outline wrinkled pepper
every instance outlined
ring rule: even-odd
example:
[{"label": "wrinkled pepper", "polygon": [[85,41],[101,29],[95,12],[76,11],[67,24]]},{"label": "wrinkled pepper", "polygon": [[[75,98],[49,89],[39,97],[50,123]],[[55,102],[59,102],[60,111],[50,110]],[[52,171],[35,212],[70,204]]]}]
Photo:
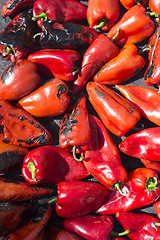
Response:
[{"label": "wrinkled pepper", "polygon": [[52,184],[56,184],[62,181],[67,180],[69,181],[82,179],[88,176],[89,174],[82,163],[80,162],[76,162],[72,156],[71,153],[67,152],[59,147],[58,147],[50,145],[46,146],[43,146],[35,149],[31,151],[24,157],[22,169],[22,174],[26,181],[30,183],[30,184],[45,183]]},{"label": "wrinkled pepper", "polygon": [[99,70],[102,65],[113,58],[117,55],[119,51],[118,47],[114,44],[114,40],[116,37],[116,36],[110,40],[105,34],[100,34],[93,42],[88,48],[84,54],[83,57],[80,71],[76,79],[73,83],[72,89],[76,94],[80,92],[80,91],[85,85],[90,78]]},{"label": "wrinkled pepper", "polygon": [[89,100],[95,110],[104,124],[106,128],[114,134],[118,136],[122,136],[124,135],[132,128],[136,125],[137,121],[139,121],[141,117],[141,115],[138,109],[131,103],[126,99],[122,97],[117,93],[111,89],[104,85],[94,82],[88,82],[86,88],[89,98]]},{"label": "wrinkled pepper", "polygon": [[78,66],[76,66],[76,64],[80,59],[80,55],[77,51],[66,49],[62,50],[58,49],[43,49],[45,50],[40,50],[30,54],[28,57],[28,59],[36,64],[39,72],[44,75],[51,78],[54,77],[61,79],[65,81],[70,81],[74,80],[75,76],[78,72]]},{"label": "wrinkled pepper", "polygon": [[33,6],[33,20],[38,20],[37,23],[40,28],[45,20],[46,21],[48,19],[56,21],[67,22],[76,22],[80,21],[85,20],[86,16],[87,7],[83,4],[80,2],[76,0],[53,0],[55,1],[49,0],[36,0]]},{"label": "wrinkled pepper", "polygon": [[118,0],[89,0],[88,3],[87,14],[87,18],[89,25],[93,28],[99,28],[103,30],[104,31],[108,31],[115,23],[119,17],[119,4]]},{"label": "wrinkled pepper", "polygon": [[158,12],[156,13],[160,14],[160,1],[158,0],[149,0],[148,5],[151,11],[154,12]]},{"label": "wrinkled pepper", "polygon": [[107,188],[110,189],[118,189],[120,192],[120,185],[125,183],[127,179],[127,173],[125,169],[122,165],[121,162],[121,158],[119,152],[117,148],[103,124],[99,119],[92,115],[89,115],[89,119],[91,130],[91,143],[90,141],[89,149],[85,151],[83,155],[82,155],[84,158],[83,162],[88,171],[102,184]]},{"label": "wrinkled pepper", "polygon": [[160,133],[160,127],[154,127],[150,128],[144,129],[125,138],[119,145],[120,150],[124,153],[133,157],[142,159],[146,159],[152,161],[160,161],[160,143],[159,139]]},{"label": "wrinkled pepper", "polygon": [[126,183],[122,186],[122,191],[127,193],[123,195],[118,191],[116,190],[111,192],[107,197],[103,204],[97,211],[97,213],[104,214],[115,214],[116,212],[123,211],[129,211],[142,207],[147,206],[150,204],[155,202],[160,196],[160,188],[159,184],[158,175],[155,170],[151,169],[143,168],[138,168],[128,174],[128,178]]},{"label": "wrinkled pepper", "polygon": [[70,100],[69,96],[67,95],[68,91],[68,86],[61,80],[56,78],[49,81],[42,86],[38,88],[34,91],[21,99],[18,102],[18,106],[22,108],[27,112],[31,114],[36,117],[46,117],[59,115],[65,112],[69,104]]},{"label": "wrinkled pepper", "polygon": [[120,3],[128,10],[133,7],[133,6],[137,4],[142,4],[140,5],[145,6],[147,2],[147,0],[120,0]]},{"label": "wrinkled pepper", "polygon": [[56,213],[61,217],[66,218],[77,217],[91,212],[101,206],[105,198],[109,193],[109,191],[103,186],[98,183],[93,182],[71,181],[63,181],[58,184],[57,189],[58,197],[57,195],[56,206]]},{"label": "wrinkled pepper", "polygon": [[35,25],[33,21],[31,19],[32,13],[32,9],[31,9],[23,11],[19,14],[10,22],[4,27],[0,33],[0,53],[4,59],[8,60],[15,61],[19,59],[24,59],[28,53],[33,43],[33,37],[35,29]]},{"label": "wrinkled pepper", "polygon": [[126,43],[121,50],[118,55],[109,61],[103,66],[102,67],[94,77],[94,81],[95,81],[102,84],[111,85],[117,84],[125,81],[133,77],[139,73],[143,68],[145,64],[145,61],[143,57],[138,54],[137,50],[137,46],[131,43]]},{"label": "wrinkled pepper", "polygon": [[110,29],[107,36],[111,39],[116,33],[118,28],[122,29],[121,30],[120,33],[116,39],[115,40],[115,44],[119,45],[117,46],[122,46],[126,44],[127,42],[138,43],[144,40],[150,36],[154,31],[155,27],[155,25],[154,21],[152,21],[150,17],[146,15],[146,11],[144,7],[141,5],[135,5],[125,13],[124,14],[120,20]]},{"label": "wrinkled pepper", "polygon": [[157,90],[145,87],[139,86],[132,86],[116,85],[115,87],[130,101],[138,108],[142,115],[143,116],[152,122],[160,126],[160,113],[159,115],[160,109],[159,103],[160,101],[160,96]]},{"label": "wrinkled pepper", "polygon": [[82,152],[88,149],[90,143],[91,133],[88,115],[88,112],[86,108],[86,97],[87,96],[83,95],[78,98],[71,112],[68,113],[63,117],[59,131],[59,143],[60,147],[66,149],[70,151],[73,151],[74,154]]},{"label": "wrinkled pepper", "polygon": [[18,100],[26,95],[27,95],[35,89],[40,85],[40,77],[38,73],[37,74],[37,69],[36,64],[28,60],[24,60],[22,59],[11,63],[5,68],[0,77],[0,98],[5,99],[11,101]]}]

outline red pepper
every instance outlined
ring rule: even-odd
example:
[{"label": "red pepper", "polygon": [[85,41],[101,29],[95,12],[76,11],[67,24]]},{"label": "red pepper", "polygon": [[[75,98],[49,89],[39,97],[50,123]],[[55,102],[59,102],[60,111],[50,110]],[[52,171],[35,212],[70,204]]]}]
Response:
[{"label": "red pepper", "polygon": [[122,237],[114,237],[116,238],[112,238],[112,240],[128,240],[126,238]]},{"label": "red pepper", "polygon": [[36,63],[39,72],[44,75],[48,77],[55,77],[61,79],[65,81],[70,81],[74,80],[75,76],[78,72],[78,69],[75,64],[77,63],[80,58],[80,54],[76,51],[67,49],[63,50],[57,49],[46,49],[44,50],[40,50],[36,52],[32,53],[28,56],[28,60],[32,61],[32,62]]},{"label": "red pepper", "polygon": [[138,43],[144,40],[150,36],[154,31],[155,27],[155,23],[151,20],[149,16],[146,15],[146,11],[144,7],[141,5],[135,5],[123,15],[121,19],[110,29],[107,36],[110,38],[112,38],[115,34],[116,33],[118,28],[122,29],[121,30],[120,33],[117,38],[116,37],[115,44],[117,44],[119,46],[125,45],[127,42]]},{"label": "red pepper", "polygon": [[121,162],[121,158],[119,152],[117,148],[106,129],[100,120],[94,116],[90,115],[89,118],[91,130],[91,142],[88,150],[85,151],[83,155],[84,156],[84,160],[83,162],[85,166],[92,175],[102,184],[107,188],[112,189],[116,188],[120,190],[120,185],[124,183],[127,179],[127,173],[125,169],[122,165]]},{"label": "red pepper", "polygon": [[33,20],[37,20],[38,19],[37,23],[39,27],[41,27],[43,22],[47,20],[48,17],[50,20],[66,22],[76,22],[80,21],[85,20],[86,16],[87,7],[83,4],[80,2],[76,0],[53,0],[55,1],[49,0],[38,0],[34,3],[33,8]]},{"label": "red pepper", "polygon": [[36,120],[29,114],[24,111],[24,110],[16,108],[11,105],[6,101],[2,99],[0,99],[0,143],[4,143],[8,144],[8,143],[25,147],[29,147],[38,146],[43,144],[49,144],[53,142],[52,135],[48,132],[49,131],[45,128]]},{"label": "red pepper", "polygon": [[145,166],[146,168],[150,168],[155,170],[158,174],[160,177],[160,163],[159,162],[151,161],[150,161],[146,159],[141,159],[141,161]]},{"label": "red pepper", "polygon": [[96,209],[101,206],[105,198],[109,193],[109,191],[103,186],[97,183],[93,182],[72,181],[63,181],[58,184],[57,189],[58,195],[56,203],[56,213],[60,216],[64,218],[69,218],[84,215],[93,211]]},{"label": "red pepper", "polygon": [[160,196],[160,188],[159,184],[158,175],[155,170],[144,168],[137,168],[137,169],[129,173],[127,181],[123,186],[121,190],[127,194],[123,195],[118,191],[116,190],[111,192],[109,196],[107,196],[107,197],[103,204],[97,211],[97,213],[104,214],[115,214],[116,212],[123,211],[129,211],[142,207],[146,206],[156,201]]},{"label": "red pepper", "polygon": [[90,26],[94,28],[100,28],[104,31],[108,31],[115,23],[119,17],[119,4],[118,0],[89,0],[88,2],[87,15],[87,19]]},{"label": "red pepper", "polygon": [[116,216],[117,219],[124,229],[130,229],[130,233],[128,235],[129,238],[133,240],[147,240],[151,239],[158,240],[160,235],[160,227],[159,229],[160,224],[160,220],[148,214],[141,213],[123,212],[118,212],[117,211]]},{"label": "red pepper", "polygon": [[37,74],[37,69],[36,64],[35,64],[28,60],[17,60],[17,61],[10,64],[5,68],[0,77],[0,98],[12,101],[17,100],[18,100],[31,92],[35,89],[40,85],[40,77],[38,73]]},{"label": "red pepper", "polygon": [[145,6],[147,2],[147,0],[120,0],[120,3],[128,10],[132,7],[137,4],[142,4],[140,5]]},{"label": "red pepper", "polygon": [[69,104],[70,100],[69,96],[67,95],[68,91],[68,87],[67,86],[62,80],[58,79],[55,78],[48,82],[31,93],[18,101],[18,105],[26,111],[36,117],[46,117],[59,115],[65,112]]},{"label": "red pepper", "polygon": [[156,13],[160,14],[160,1],[158,0],[149,0],[148,5],[151,11],[154,12],[158,12]]},{"label": "red pepper", "polygon": [[74,154],[82,152],[88,149],[90,142],[91,135],[87,109],[86,108],[86,97],[87,96],[83,95],[78,98],[78,99],[73,108],[71,112],[68,113],[63,117],[59,131],[59,143],[60,147],[69,150],[73,150]]},{"label": "red pepper", "polygon": [[152,122],[160,126],[160,113],[159,115],[160,109],[159,103],[160,99],[160,96],[157,90],[145,87],[139,86],[132,86],[116,85],[116,88],[130,101],[137,107],[143,116]]},{"label": "red pepper", "polygon": [[82,163],[80,162],[76,162],[70,153],[58,147],[50,145],[47,146],[43,146],[35,149],[31,151],[24,157],[22,169],[22,173],[26,181],[27,181],[31,184],[44,183],[52,184],[56,184],[67,179],[68,181],[82,179],[88,176],[89,174]]},{"label": "red pepper", "polygon": [[160,133],[160,127],[151,127],[153,128],[148,128],[140,131],[129,136],[122,141],[119,145],[120,150],[126,154],[131,156],[133,157],[146,159],[152,161],[160,161],[160,143],[159,139]]},{"label": "red pepper", "polygon": [[102,67],[94,77],[94,81],[95,81],[102,84],[112,85],[120,83],[125,81],[133,77],[139,73],[143,68],[145,64],[145,61],[143,57],[138,54],[136,45],[135,45],[131,43],[126,43],[118,55],[112,59],[103,66]]},{"label": "red pepper", "polygon": [[72,90],[77,93],[79,93],[82,88],[84,87],[87,82],[99,69],[104,63],[110,60],[116,56],[118,54],[119,50],[118,48],[113,42],[115,38],[114,37],[111,41],[105,34],[100,34],[93,42],[89,47],[84,54],[81,66],[81,70],[77,78],[73,83]]},{"label": "red pepper", "polygon": [[6,17],[17,13],[23,10],[28,7],[32,7],[34,3],[34,0],[9,0],[3,5],[2,9],[1,14],[2,17]]},{"label": "red pepper", "polygon": [[117,136],[121,136],[125,135],[128,131],[136,125],[137,121],[139,121],[141,117],[141,115],[139,111],[134,105],[111,89],[105,86],[95,82],[88,82],[86,88],[89,96],[89,100],[102,121],[107,129]]}]

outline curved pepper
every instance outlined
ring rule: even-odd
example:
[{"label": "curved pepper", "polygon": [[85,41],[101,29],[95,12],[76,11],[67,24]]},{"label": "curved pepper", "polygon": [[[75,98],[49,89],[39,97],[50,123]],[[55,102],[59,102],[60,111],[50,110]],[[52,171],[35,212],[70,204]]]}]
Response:
[{"label": "curved pepper", "polygon": [[83,155],[84,159],[83,162],[88,171],[102,184],[107,188],[110,189],[116,189],[120,190],[120,185],[127,181],[127,173],[124,167],[122,166],[119,152],[116,146],[112,140],[106,129],[100,120],[94,116],[90,115],[89,118],[91,130],[91,142],[88,150],[85,151]]},{"label": "curved pepper", "polygon": [[108,31],[114,24],[117,20],[119,16],[119,4],[118,0],[89,0],[88,2],[87,15],[87,19],[90,26],[94,28],[100,28],[104,31]]},{"label": "curved pepper", "polygon": [[120,3],[128,10],[133,7],[133,6],[137,4],[142,4],[140,5],[145,6],[147,2],[147,0],[120,0]]},{"label": "curved pepper", "polygon": [[103,204],[97,211],[97,213],[104,214],[115,214],[116,212],[123,211],[130,211],[138,208],[143,207],[155,202],[160,196],[160,188],[159,184],[158,175],[155,170],[144,168],[137,168],[137,169],[129,173],[128,176],[127,182],[122,186],[122,191],[127,193],[123,195],[118,191],[116,190],[111,192],[107,197],[103,203]]},{"label": "curved pepper", "polygon": [[31,151],[24,157],[22,169],[21,169],[23,176],[27,182],[28,181],[30,184],[45,183],[52,184],[56,184],[62,181],[67,180],[69,181],[82,179],[88,176],[90,174],[89,173],[85,168],[82,162],[76,162],[70,153],[58,147],[50,145],[47,146],[43,146],[35,149]]},{"label": "curved pepper", "polygon": [[152,127],[154,128],[149,128],[142,130],[127,137],[122,141],[119,145],[120,150],[126,154],[136,158],[145,159],[152,161],[160,161],[160,143],[159,139],[160,133],[160,127]]},{"label": "curved pepper", "polygon": [[87,109],[86,108],[86,96],[82,94],[81,98],[80,96],[74,106],[72,111],[68,113],[63,117],[59,131],[59,143],[60,147],[69,150],[69,151],[74,149],[76,147],[75,152],[78,153],[82,152],[88,149],[90,142],[91,135]]},{"label": "curved pepper", "polygon": [[87,7],[83,4],[80,2],[76,0],[53,0],[55,1],[49,0],[38,0],[34,3],[33,8],[33,20],[37,20],[38,19],[37,23],[39,27],[42,27],[43,20],[44,21],[48,20],[46,19],[48,18],[51,20],[65,22],[76,22],[80,21],[85,20],[86,16]]},{"label": "curved pepper", "polygon": [[103,84],[112,85],[120,83],[125,81],[133,77],[140,72],[143,68],[145,64],[145,62],[144,58],[137,53],[137,46],[131,43],[126,43],[122,49],[116,57],[112,59],[103,66],[102,67],[94,77],[94,81]]},{"label": "curved pepper", "polygon": [[39,72],[44,75],[51,78],[54,77],[61,79],[65,81],[70,81],[74,80],[75,76],[78,72],[78,67],[77,69],[76,64],[80,58],[80,54],[76,51],[67,49],[62,50],[58,49],[43,49],[45,50],[40,50],[30,54],[28,57],[28,59],[36,64]]},{"label": "curved pepper", "polygon": [[137,107],[143,116],[152,122],[160,126],[160,106],[159,104],[160,100],[160,96],[157,90],[145,87],[139,86],[132,86],[116,85],[115,87],[130,101]]},{"label": "curved pepper", "polygon": [[141,5],[135,5],[123,15],[121,19],[110,29],[107,36],[111,39],[116,33],[118,28],[122,29],[121,30],[120,33],[117,38],[116,37],[115,44],[117,44],[119,46],[125,45],[127,42],[138,43],[144,40],[150,36],[154,31],[155,27],[155,23],[146,15],[146,11],[144,7]]},{"label": "curved pepper", "polygon": [[58,79],[55,78],[48,82],[31,93],[18,101],[18,105],[26,111],[36,117],[46,117],[59,115],[65,112],[69,104],[70,100],[69,96],[67,95],[68,91],[68,87],[67,86],[62,80]]},{"label": "curved pepper", "polygon": [[38,73],[37,74],[37,69],[36,64],[35,64],[28,60],[18,60],[14,62],[13,62],[6,67],[2,73],[0,77],[0,98],[12,101],[17,100],[18,100],[26,95],[27,95],[35,89],[40,85],[40,77]]},{"label": "curved pepper", "polygon": [[141,117],[141,115],[139,111],[134,105],[111,89],[105,86],[95,82],[88,82],[86,88],[89,96],[89,100],[102,121],[108,130],[112,132],[114,134],[118,136],[122,136],[124,135],[132,128],[136,125],[137,121],[139,121]]}]

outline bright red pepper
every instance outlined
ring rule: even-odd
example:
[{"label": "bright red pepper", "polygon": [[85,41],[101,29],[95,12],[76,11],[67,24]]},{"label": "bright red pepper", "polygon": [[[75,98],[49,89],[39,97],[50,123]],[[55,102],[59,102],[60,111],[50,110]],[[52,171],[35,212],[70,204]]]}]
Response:
[{"label": "bright red pepper", "polygon": [[159,104],[160,100],[160,96],[157,90],[145,87],[139,86],[132,86],[116,85],[115,87],[130,101],[137,107],[143,116],[159,126],[160,126],[160,113],[159,115],[160,110],[160,106]]},{"label": "bright red pepper", "polygon": [[117,38],[116,37],[115,44],[117,44],[119,46],[125,45],[127,42],[138,43],[144,40],[150,36],[154,31],[155,27],[155,23],[151,20],[149,16],[146,15],[146,11],[144,7],[141,5],[135,5],[123,15],[121,19],[110,29],[107,36],[110,38],[112,38],[116,33],[118,28],[122,29],[121,30],[120,33]]},{"label": "bright red pepper", "polygon": [[158,12],[156,13],[160,14],[160,1],[158,0],[149,0],[148,5],[151,11],[154,12]]},{"label": "bright red pepper", "polygon": [[117,20],[119,16],[119,4],[118,0],[89,0],[88,2],[87,15],[87,19],[90,26],[94,28],[100,28],[104,31],[108,31],[115,23]]},{"label": "bright red pepper", "polygon": [[145,6],[147,2],[147,0],[120,0],[121,4],[128,10],[132,7],[137,4],[142,4],[140,5]]},{"label": "bright red pepper", "polygon": [[64,150],[58,147],[50,145],[47,146],[43,146],[35,149],[31,151],[24,157],[22,169],[22,173],[26,181],[27,181],[31,184],[44,183],[52,184],[56,184],[62,181],[67,180],[69,181],[82,179],[88,176],[90,174],[89,173],[85,168],[82,162],[76,162],[71,154],[72,153],[67,152]]},{"label": "bright red pepper", "polygon": [[73,83],[72,90],[77,93],[79,93],[82,88],[84,87],[87,82],[99,69],[103,64],[113,58],[118,54],[119,50],[118,48],[113,42],[115,38],[114,37],[111,41],[105,34],[100,34],[93,42],[89,47],[84,54],[82,62],[81,67],[80,73],[78,74],[77,78]]},{"label": "bright red pepper", "polygon": [[74,80],[76,73],[78,73],[78,70],[75,64],[77,63],[80,58],[80,54],[76,51],[67,49],[62,50],[58,49],[43,49],[45,50],[40,50],[36,52],[32,53],[28,56],[28,60],[32,61],[33,62],[37,65],[38,71],[39,72],[45,76],[50,77],[55,77],[61,79],[65,81],[70,81]]},{"label": "bright red pepper", "polygon": [[151,161],[150,161],[146,159],[141,159],[141,161],[145,166],[146,168],[150,168],[155,170],[158,174],[160,177],[160,163],[159,162]]},{"label": "bright red pepper", "polygon": [[93,211],[96,209],[101,206],[105,198],[109,193],[109,191],[103,186],[97,183],[93,182],[72,181],[63,181],[58,184],[57,190],[58,194],[58,195],[56,203],[56,213],[60,216],[64,218],[69,218],[84,215]]},{"label": "bright red pepper", "polygon": [[127,179],[127,173],[125,169],[122,165],[121,162],[121,158],[119,152],[117,148],[103,124],[99,119],[92,115],[90,115],[89,118],[91,130],[91,142],[88,150],[84,152],[83,157],[84,155],[84,159],[83,162],[85,166],[92,175],[102,184],[107,188],[112,189],[119,189],[120,191],[120,185],[124,183]]},{"label": "bright red pepper", "polygon": [[117,84],[125,81],[133,77],[139,73],[143,68],[145,64],[145,61],[143,57],[138,54],[136,45],[135,45],[131,43],[126,43],[122,49],[117,56],[112,59],[103,66],[102,67],[94,77],[94,81],[95,81],[102,84],[111,85]]},{"label": "bright red pepper", "polygon": [[40,85],[40,77],[38,73],[37,74],[37,69],[36,64],[35,64],[28,60],[18,60],[10,64],[5,68],[0,77],[0,98],[12,101],[17,100],[18,100],[31,92],[35,89]]},{"label": "bright red pepper", "polygon": [[118,191],[116,190],[111,192],[109,196],[107,196],[107,197],[103,204],[97,211],[97,213],[104,214],[115,214],[116,212],[123,211],[129,211],[142,207],[146,206],[156,201],[160,196],[160,188],[159,184],[158,175],[153,169],[141,168],[137,168],[137,169],[129,173],[128,176],[127,182],[123,185],[122,190],[122,191],[127,193],[123,195]]},{"label": "bright red pepper", "polygon": [[86,14],[87,8],[85,5],[80,2],[76,0],[53,0],[55,1],[49,0],[38,0],[34,3],[33,8],[33,20],[37,20],[38,19],[37,23],[39,27],[41,27],[43,22],[44,21],[48,18],[51,20],[65,22],[76,22],[84,20],[86,18]]},{"label": "bright red pepper", "polygon": [[159,139],[160,133],[160,127],[151,127],[153,128],[148,128],[140,131],[129,136],[124,139],[119,145],[120,150],[126,154],[136,158],[145,159],[152,161],[160,161],[160,143]]},{"label": "bright red pepper", "polygon": [[46,117],[59,115],[65,112],[69,104],[70,100],[69,96],[67,95],[68,91],[68,86],[62,80],[55,78],[46,83],[42,86],[38,88],[34,91],[28,95],[24,97],[18,101],[18,106],[22,108],[27,112],[31,114],[36,117]]},{"label": "bright red pepper", "polygon": [[114,134],[118,136],[122,136],[124,135],[132,128],[136,125],[137,121],[139,121],[141,117],[141,115],[139,111],[134,105],[111,89],[104,85],[94,82],[88,82],[86,87],[88,95],[89,95],[89,100],[107,129],[111,131]]}]

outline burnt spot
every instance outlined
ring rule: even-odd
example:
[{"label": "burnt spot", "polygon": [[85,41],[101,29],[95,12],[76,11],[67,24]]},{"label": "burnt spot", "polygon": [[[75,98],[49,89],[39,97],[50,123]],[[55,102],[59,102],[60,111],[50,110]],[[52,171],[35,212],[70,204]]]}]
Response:
[{"label": "burnt spot", "polygon": [[4,132],[4,125],[0,125],[0,134],[3,134]]},{"label": "burnt spot", "polygon": [[0,105],[0,109],[1,108],[4,106]]},{"label": "burnt spot", "polygon": [[42,126],[38,124],[36,124],[36,128],[39,128],[43,133],[44,131],[44,130]]},{"label": "burnt spot", "polygon": [[98,90],[99,89],[95,88],[95,91],[98,97],[104,99],[109,99],[107,98],[106,97],[106,93]]},{"label": "burnt spot", "polygon": [[144,76],[144,80],[148,79],[146,78],[151,78],[155,69],[157,68],[153,66],[153,63],[147,70],[145,75]]},{"label": "burnt spot", "polygon": [[21,116],[17,118],[22,121],[27,120],[27,118],[23,116]]},{"label": "burnt spot", "polygon": [[16,62],[14,62],[8,66],[3,72],[1,76],[1,82],[2,84],[7,83],[7,80],[11,81],[10,80],[10,78],[13,78],[14,71],[15,65],[16,67]]},{"label": "burnt spot", "polygon": [[34,223],[41,221],[44,217],[45,214],[47,210],[47,208],[43,207],[39,207],[35,215],[33,216],[32,221],[32,222],[36,222]]},{"label": "burnt spot", "polygon": [[67,122],[66,122],[62,128],[60,134],[65,136],[69,136],[68,135],[72,130],[73,126],[75,126],[77,124],[78,120],[71,120]]},{"label": "burnt spot", "polygon": [[33,125],[34,123],[34,121],[30,120],[29,119],[29,123]]},{"label": "burnt spot", "polygon": [[67,87],[63,84],[59,84],[57,87],[58,92],[57,93],[57,98],[60,99],[61,98],[61,94],[65,93],[67,91]]},{"label": "burnt spot", "polygon": [[11,10],[16,7],[16,5],[20,2],[22,2],[22,0],[15,0],[13,1],[12,1],[8,4],[7,9],[10,10]]},{"label": "burnt spot", "polygon": [[6,139],[3,139],[2,142],[7,144],[10,143],[10,140]]},{"label": "burnt spot", "polygon": [[10,169],[16,166],[16,165],[20,165],[23,160],[23,159],[26,154],[20,154],[16,151],[7,151],[9,152],[4,152],[0,154],[0,172],[2,172],[8,169]]},{"label": "burnt spot", "polygon": [[9,113],[9,116],[12,117],[16,117],[16,115]]},{"label": "burnt spot", "polygon": [[1,116],[0,114],[0,120],[4,119],[3,118],[2,114]]},{"label": "burnt spot", "polygon": [[128,107],[128,109],[129,113],[133,113],[134,112],[131,107]]}]

